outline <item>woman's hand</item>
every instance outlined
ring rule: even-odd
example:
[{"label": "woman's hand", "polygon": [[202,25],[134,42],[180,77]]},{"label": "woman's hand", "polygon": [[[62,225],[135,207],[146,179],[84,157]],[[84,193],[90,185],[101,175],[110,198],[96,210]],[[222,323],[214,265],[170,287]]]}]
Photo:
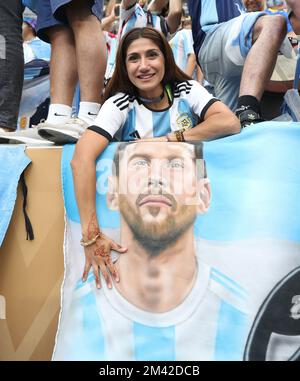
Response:
[{"label": "woman's hand", "polygon": [[101,233],[100,235],[94,243],[88,246],[84,247],[85,255],[85,263],[84,272],[82,277],[82,281],[85,282],[91,267],[93,268],[93,271],[97,288],[100,289],[101,287],[101,283],[99,271],[99,267],[108,287],[108,288],[112,288],[112,277],[117,282],[119,282],[119,276],[117,271],[111,259],[111,249],[121,254],[126,252],[128,249],[123,247],[108,237]]}]

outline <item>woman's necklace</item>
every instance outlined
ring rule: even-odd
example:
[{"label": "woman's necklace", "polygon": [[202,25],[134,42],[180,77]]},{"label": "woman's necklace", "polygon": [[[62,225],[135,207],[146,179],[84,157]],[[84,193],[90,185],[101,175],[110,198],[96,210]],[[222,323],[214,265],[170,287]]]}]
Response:
[{"label": "woman's necklace", "polygon": [[160,96],[152,98],[144,98],[140,96],[137,97],[144,103],[149,104],[151,103],[152,104],[159,103],[163,100],[164,96],[164,89],[162,93]]}]

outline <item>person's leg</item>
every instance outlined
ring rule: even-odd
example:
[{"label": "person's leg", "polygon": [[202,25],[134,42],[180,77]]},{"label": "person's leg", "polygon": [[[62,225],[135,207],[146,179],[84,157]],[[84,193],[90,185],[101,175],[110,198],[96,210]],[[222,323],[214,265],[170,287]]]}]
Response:
[{"label": "person's leg", "polygon": [[93,121],[100,108],[101,95],[104,87],[104,76],[106,68],[106,45],[99,19],[92,13],[91,8],[94,1],[75,0],[66,6],[66,12],[69,24],[73,31],[75,39],[76,55],[80,87],[81,101],[79,112],[79,117],[88,123]]},{"label": "person's leg", "polygon": [[[51,44],[50,78],[50,91],[51,103],[47,120],[51,123],[57,121],[61,122],[70,118],[72,110],[72,106],[75,88],[78,80],[76,60],[75,45],[74,36],[72,30],[67,26],[59,25],[49,28],[46,32],[49,37]],[[62,119],[57,119],[56,116],[65,115],[66,117]],[[68,106],[65,110],[57,105]]]},{"label": "person's leg", "polygon": [[276,62],[279,49],[286,34],[286,20],[284,16],[278,15],[272,16],[264,16],[259,18],[255,24],[253,32],[253,45],[248,54],[245,62],[242,76],[239,95],[250,95],[256,97],[260,102],[266,86],[272,75]]},{"label": "person's leg", "polygon": [[23,9],[21,0],[0,0],[0,128],[4,129],[8,131],[12,131],[16,129],[17,125],[18,114],[22,91],[23,83],[24,63],[22,39],[22,13]]},{"label": "person's leg", "polygon": [[272,16],[264,16],[259,18],[256,22],[253,29],[253,44],[247,55],[244,66],[241,82],[238,103],[236,113],[240,119],[243,126],[245,126],[261,120],[260,113],[260,102],[267,84],[271,77],[276,63],[279,49],[286,34],[286,22],[285,17],[278,15]]},{"label": "person's leg", "polygon": [[[239,92],[240,79],[242,74],[244,58],[241,54],[240,49],[236,41],[237,40],[236,33],[234,36],[231,30],[238,31],[243,18],[240,20],[233,20],[223,23],[215,30],[207,35],[200,50],[198,59],[202,70],[204,78],[214,89],[214,96],[219,99],[228,106],[232,110],[236,109]],[[238,26],[236,26],[236,22],[239,22]]]},{"label": "person's leg", "polygon": [[[75,143],[90,123],[92,124],[100,108],[100,102],[104,81],[104,74],[106,66],[106,47],[100,23],[103,7],[103,3],[101,0],[93,1],[87,1],[49,0],[54,17],[62,22],[66,22],[73,34],[75,43],[76,58],[70,58],[66,59],[66,54],[60,43],[56,44],[61,53],[62,63],[71,63],[76,64],[80,84],[81,100],[79,111],[78,118],[73,118],[54,126],[47,120],[43,127],[38,130],[41,136],[58,144]],[[66,93],[62,100],[62,89],[52,91],[52,101],[66,102],[70,102],[70,94]],[[58,76],[57,80],[62,79],[62,73]],[[60,94],[59,98],[54,97],[54,94]],[[56,61],[57,66],[64,68]]]},{"label": "person's leg", "polygon": [[[238,108],[237,113],[247,110],[249,108],[259,114],[259,103],[265,86],[272,73],[276,60],[278,50],[284,37],[284,33],[286,25],[283,17],[265,16],[261,13],[247,13],[222,24],[212,33],[208,33],[201,48],[199,55],[199,61],[203,70],[205,78],[214,86],[216,98],[217,96],[234,111]],[[251,112],[250,117],[257,120],[261,120],[259,115],[255,115]],[[268,17],[275,17],[266,23],[259,20]],[[251,51],[258,42],[259,37],[263,38],[253,51]],[[262,36],[262,31],[264,27],[264,35]],[[249,63],[245,63],[249,58]],[[241,82],[240,86],[236,85]],[[266,59],[265,55],[269,55]]]},{"label": "person's leg", "polygon": [[44,127],[49,125],[64,125],[65,122],[70,119],[72,112],[72,105],[75,87],[78,79],[76,61],[74,36],[70,27],[66,24],[57,20],[53,15],[51,0],[39,0],[37,11],[37,34],[39,38],[51,44],[50,79],[50,90],[51,102],[46,122],[38,125],[40,127]]}]

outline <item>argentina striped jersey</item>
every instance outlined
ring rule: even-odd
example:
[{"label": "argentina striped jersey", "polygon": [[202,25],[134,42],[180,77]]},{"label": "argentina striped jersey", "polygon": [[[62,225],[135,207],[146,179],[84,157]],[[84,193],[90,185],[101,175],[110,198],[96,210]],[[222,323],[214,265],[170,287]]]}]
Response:
[{"label": "argentina striped jersey", "polygon": [[131,304],[114,288],[109,291],[104,284],[101,290],[96,289],[93,274],[89,276],[87,283],[78,282],[72,301],[67,311],[63,311],[53,356],[53,360],[121,360],[125,361],[136,360],[166,361],[171,360],[241,360],[248,330],[248,317],[245,309],[246,293],[237,283],[218,271],[211,268],[202,262],[198,262],[198,273],[194,286],[183,302],[172,310],[162,313],[154,313],[142,310]]},{"label": "argentina striped jersey", "polygon": [[244,5],[242,0],[188,0],[189,12],[192,18],[192,25],[194,44],[194,49],[198,57],[201,46],[205,37],[206,33],[216,28],[218,24],[228,21],[238,16],[245,11]]},{"label": "argentina striped jersey", "polygon": [[191,80],[179,83],[174,88],[172,104],[166,109],[159,111],[154,111],[148,108],[138,99],[123,93],[119,93],[109,98],[102,106],[99,113],[90,129],[101,134],[109,140],[116,139],[122,141],[131,141],[140,138],[155,137],[164,136],[168,133],[175,130],[192,128],[204,119],[205,113],[212,104],[217,101],[210,93],[196,81]]},{"label": "argentina striped jersey", "polygon": [[146,13],[140,5],[136,3],[136,5],[126,10],[121,6],[120,19],[120,24],[119,35],[121,39],[127,32],[134,28],[139,27],[141,28],[149,26],[163,33],[165,37],[170,38],[171,36],[168,31],[166,20],[161,16],[151,12]]},{"label": "argentina striped jersey", "polygon": [[169,43],[173,52],[174,58],[177,65],[180,69],[184,71],[186,70],[188,57],[189,55],[194,53],[193,44],[192,32],[191,29],[183,29],[179,31],[175,34],[175,35],[170,41]]}]

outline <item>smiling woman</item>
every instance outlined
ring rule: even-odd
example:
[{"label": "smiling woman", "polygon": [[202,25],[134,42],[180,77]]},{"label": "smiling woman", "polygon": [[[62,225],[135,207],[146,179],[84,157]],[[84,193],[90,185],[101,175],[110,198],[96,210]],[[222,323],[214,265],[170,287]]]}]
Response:
[{"label": "smiling woman", "polygon": [[[153,41],[145,38],[140,38],[133,42],[127,50],[126,63],[126,67],[129,79],[134,86],[139,89],[139,96],[143,97],[151,103],[156,103],[150,100],[158,97],[158,102],[163,99],[164,92],[162,82],[165,72],[165,64],[164,56],[154,43]],[[163,98],[159,98],[161,94]]]},{"label": "smiling woman", "polygon": [[[117,140],[128,141],[138,138],[148,138],[166,141],[189,140],[209,140],[239,132],[239,122],[230,110],[205,90],[198,82],[194,81],[176,66],[172,51],[167,41],[161,33],[151,28],[136,28],[128,32],[121,41],[117,54],[115,72],[106,89],[102,108],[94,123],[89,129],[100,134],[109,140],[116,138]],[[183,132],[179,135],[174,132],[179,130]]]},{"label": "smiling woman", "polygon": [[[181,142],[210,140],[240,132],[240,122],[235,116],[224,104],[210,94],[197,82],[193,80],[178,68],[175,63],[171,48],[163,35],[154,28],[133,28],[121,40],[118,50],[116,60],[116,68],[104,94],[104,102],[98,115],[94,122],[83,135],[78,142],[71,165],[72,165],[77,202],[79,208],[83,238],[86,258],[86,263],[83,277],[84,281],[92,265],[97,285],[100,288],[99,267],[108,285],[112,285],[106,265],[116,281],[119,277],[110,259],[109,255],[111,248],[123,254],[127,250],[100,233],[95,210],[95,161],[111,140],[130,141],[177,141]],[[157,204],[157,199],[147,201]],[[135,171],[142,166],[140,164],[135,166]],[[102,254],[98,255],[100,245]],[[174,163],[174,168],[181,163]],[[165,202],[169,201],[164,199],[158,202]]]}]

